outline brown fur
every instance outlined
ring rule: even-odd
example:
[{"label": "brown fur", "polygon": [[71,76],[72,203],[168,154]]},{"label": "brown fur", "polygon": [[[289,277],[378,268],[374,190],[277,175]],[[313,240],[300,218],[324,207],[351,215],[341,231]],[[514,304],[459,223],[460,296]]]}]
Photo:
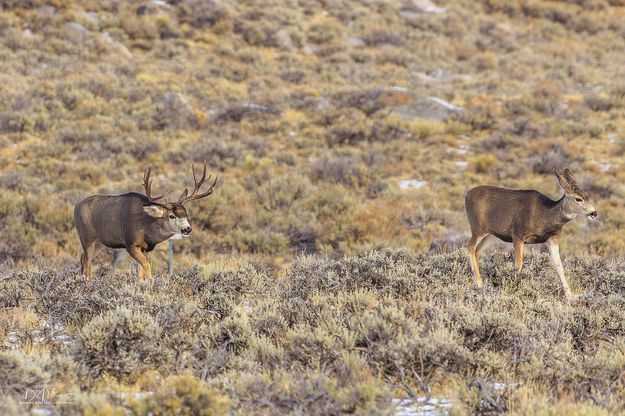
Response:
[{"label": "brown fur", "polygon": [[555,174],[564,193],[560,199],[554,200],[535,190],[515,190],[490,186],[479,186],[470,190],[465,197],[465,206],[472,236],[468,244],[468,250],[476,284],[481,287],[482,281],[479,269],[479,254],[493,240],[493,236],[513,244],[515,252],[515,266],[520,270],[522,266],[523,250],[524,244],[533,244],[546,243],[550,250],[554,264],[560,276],[566,295],[570,298],[570,291],[562,270],[557,241],[563,226],[577,215],[585,214],[591,218],[596,217],[596,211],[589,201],[590,197],[580,188],[572,174],[567,168],[562,176],[554,169]]},{"label": "brown fur", "polygon": [[202,184],[206,182],[206,164],[202,177],[198,182],[193,168],[195,186],[190,195],[188,189],[184,190],[177,202],[156,202],[166,196],[150,197],[151,182],[150,178],[151,168],[147,168],[144,178],[145,195],[133,192],[114,196],[104,195],[95,195],[87,198],[77,204],[74,211],[74,222],[83,250],[81,257],[81,273],[90,279],[92,274],[91,261],[95,257],[97,245],[118,249],[125,248],[132,258],[141,265],[138,275],[139,279],[143,279],[145,273],[149,279],[152,275],[151,267],[144,253],[152,251],[156,245],[177,235],[188,236],[192,232],[184,203],[211,195],[217,180],[204,193],[198,194]]}]

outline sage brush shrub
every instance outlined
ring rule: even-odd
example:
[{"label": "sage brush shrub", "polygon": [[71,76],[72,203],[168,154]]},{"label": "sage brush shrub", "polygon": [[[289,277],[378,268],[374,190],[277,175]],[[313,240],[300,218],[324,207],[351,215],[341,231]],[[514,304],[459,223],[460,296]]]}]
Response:
[{"label": "sage brush shrub", "polygon": [[188,415],[207,416],[219,416],[228,414],[228,399],[213,388],[207,386],[195,378],[189,375],[173,376],[160,391],[129,405],[133,414],[143,415],[152,414],[157,415],[174,414],[184,416]]},{"label": "sage brush shrub", "polygon": [[7,396],[23,397],[27,390],[33,391],[40,388],[49,382],[50,376],[42,367],[40,360],[31,356],[27,356],[23,353],[18,351],[0,351],[0,394]]},{"label": "sage brush shrub", "polygon": [[140,373],[150,368],[155,368],[168,359],[167,352],[161,346],[162,329],[150,315],[121,307],[97,316],[90,321],[78,332],[75,346],[74,355],[76,360],[86,365],[92,378],[97,378],[105,374],[111,375],[117,378],[131,380]]},{"label": "sage brush shrub", "polygon": [[[52,342],[49,360],[29,360],[21,353],[3,353],[7,375],[28,385],[42,382],[67,386],[68,391],[92,387],[108,377],[120,384],[145,383],[145,378],[164,377],[167,388],[157,390],[153,397],[129,406],[133,409],[166,409],[180,394],[187,409],[198,409],[198,402],[224,409],[220,396],[228,395],[230,410],[236,414],[296,414],[379,413],[387,410],[396,388],[410,388],[416,395],[445,385],[456,393],[456,404],[467,412],[502,412],[520,397],[538,394],[556,402],[571,399],[578,403],[588,402],[616,413],[624,410],[622,374],[625,333],[625,296],[620,261],[568,256],[564,260],[576,292],[588,291],[573,307],[563,303],[559,282],[546,254],[530,251],[521,272],[515,271],[511,252],[496,252],[484,257],[485,288],[479,290],[472,285],[469,263],[464,249],[446,254],[413,253],[403,250],[380,250],[343,258],[298,257],[282,276],[274,277],[266,266],[244,263],[231,270],[208,272],[196,267],[166,276],[156,274],[152,282],[139,282],[129,274],[113,275],[106,269],[89,284],[79,279],[72,268],[57,272],[28,270],[16,272],[0,283],[7,288],[8,308],[17,308],[16,291],[24,289],[19,305],[32,297],[33,311],[25,328],[45,327],[49,321],[62,322],[69,337],[67,344]],[[112,396],[98,396],[101,402],[119,405]],[[507,383],[504,390],[492,390],[493,382]],[[15,330],[5,318],[3,332]]]}]

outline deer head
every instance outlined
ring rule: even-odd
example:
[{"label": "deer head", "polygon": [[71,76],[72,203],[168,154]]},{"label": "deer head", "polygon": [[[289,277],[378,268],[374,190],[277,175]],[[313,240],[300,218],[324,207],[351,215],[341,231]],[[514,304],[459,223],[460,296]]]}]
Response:
[{"label": "deer head", "polygon": [[579,215],[584,215],[593,221],[597,216],[597,212],[590,200],[590,196],[580,188],[574,176],[568,168],[561,175],[554,167],[553,172],[557,179],[560,187],[564,193],[563,213],[567,218],[571,219]]},{"label": "deer head", "polygon": [[[217,176],[214,181],[206,191],[198,194],[203,184],[207,182],[206,175],[206,164],[204,164],[203,173],[201,178],[197,180],[193,164],[192,169],[194,181],[194,188],[190,195],[187,187],[181,194],[177,202],[169,202],[166,198],[167,192],[157,197],[152,197],[151,192],[152,179],[150,179],[151,173],[151,167],[147,168],[144,174],[143,183],[146,197],[149,199],[150,205],[144,206],[143,210],[145,214],[155,219],[158,224],[158,228],[165,234],[174,235],[170,238],[178,238],[191,236],[192,228],[189,222],[185,204],[191,201],[203,198],[212,194],[218,178]],[[209,181],[212,175],[209,175]],[[164,202],[160,201],[165,198]]]}]

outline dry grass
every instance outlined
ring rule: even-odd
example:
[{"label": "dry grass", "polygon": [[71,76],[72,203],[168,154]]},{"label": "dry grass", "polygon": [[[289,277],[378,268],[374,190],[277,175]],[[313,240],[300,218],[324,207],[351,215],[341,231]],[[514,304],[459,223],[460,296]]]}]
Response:
[{"label": "dry grass", "polygon": [[[83,408],[96,399],[112,407],[129,408],[140,414],[148,409],[211,407],[219,415],[228,408],[236,414],[263,413],[274,414],[295,413],[318,414],[390,412],[392,399],[408,391],[452,397],[456,410],[465,413],[504,412],[525,414],[562,408],[584,414],[594,410],[615,413],[625,411],[623,374],[625,329],[623,264],[594,257],[568,257],[565,263],[574,291],[586,294],[572,307],[563,302],[559,282],[544,253],[529,254],[522,272],[514,272],[511,253],[496,252],[485,260],[483,267],[487,282],[484,291],[471,286],[469,265],[463,250],[444,255],[411,254],[404,251],[375,251],[335,260],[301,256],[280,278],[248,263],[222,272],[194,268],[168,277],[158,274],[152,282],[145,283],[102,269],[93,284],[80,279],[73,267],[60,272],[25,270],[12,273],[0,283],[1,293],[20,293],[23,299],[3,298],[3,316],[16,318],[1,321],[5,342],[0,357],[4,394],[17,400],[24,391],[43,385],[65,393],[89,392],[93,397],[76,396],[65,405],[52,400],[44,406],[66,412]],[[153,390],[156,395],[134,400],[115,392]]]},{"label": "dry grass", "polygon": [[[623,251],[625,134],[623,128],[625,85],[613,76],[623,71],[618,52],[625,48],[623,1],[569,1],[435,0],[444,13],[425,13],[398,1],[197,1],[145,2],[12,0],[3,2],[0,12],[0,247],[0,370],[13,376],[0,388],[14,397],[0,405],[0,413],[20,413],[19,388],[42,383],[74,395],[73,405],[61,412],[165,412],[183,397],[218,414],[227,407],[236,413],[391,413],[388,399],[403,393],[402,386],[434,390],[454,397],[458,413],[591,414],[623,412],[622,305],[623,285],[618,258]],[[562,304],[558,285],[541,254],[530,255],[527,270],[516,275],[502,253],[485,259],[490,285],[483,293],[467,287],[468,265],[456,249],[468,232],[462,195],[478,183],[537,189],[556,198],[559,191],[550,169],[570,166],[592,197],[600,217],[593,224],[579,219],[566,226],[561,245],[575,288],[592,293],[582,304],[569,307]],[[86,196],[137,190],[145,164],[157,166],[159,189],[179,191],[190,182],[190,164],[205,162],[222,178],[213,196],[189,206],[194,237],[176,243],[176,275],[164,277],[165,246],[151,256],[158,276],[152,286],[135,282],[128,268],[116,276],[108,266],[112,252],[102,253],[93,285],[76,278],[79,244],[72,225],[72,206]],[[114,393],[136,389],[158,390],[154,397],[133,404]],[[124,348],[101,362],[90,358],[118,343]],[[428,257],[424,251],[431,247],[453,253]],[[507,383],[501,392],[487,388],[492,381]],[[381,248],[415,250],[407,252],[369,252]],[[429,96],[456,106],[440,107]]]}]

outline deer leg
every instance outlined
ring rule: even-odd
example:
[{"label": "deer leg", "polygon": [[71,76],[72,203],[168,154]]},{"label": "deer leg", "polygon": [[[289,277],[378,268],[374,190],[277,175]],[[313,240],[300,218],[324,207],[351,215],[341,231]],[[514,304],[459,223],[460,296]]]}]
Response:
[{"label": "deer leg", "polygon": [[523,252],[524,244],[522,240],[515,239],[513,242],[514,249],[515,255],[515,265],[518,272],[522,269],[523,259]]},{"label": "deer leg", "polygon": [[131,257],[139,263],[140,267],[138,273],[138,280],[144,280],[144,274],[147,275],[148,280],[152,278],[151,267],[141,247],[139,246],[131,246],[127,250]]},{"label": "deer leg", "polygon": [[473,272],[476,285],[480,288],[484,285],[483,284],[480,273],[478,259],[477,254],[477,241],[479,236],[473,235],[469,241],[467,247],[470,259],[471,268]]},{"label": "deer leg", "polygon": [[552,263],[561,281],[565,294],[567,301],[569,301],[572,297],[571,291],[564,273],[564,271],[559,252],[559,244],[557,239],[549,239],[546,243],[550,253],[551,257]]},{"label": "deer leg", "polygon": [[91,262],[94,256],[96,241],[90,241],[85,244],[83,248],[83,253],[81,256],[81,275],[85,276],[87,280],[90,280],[92,275],[91,266]]}]

